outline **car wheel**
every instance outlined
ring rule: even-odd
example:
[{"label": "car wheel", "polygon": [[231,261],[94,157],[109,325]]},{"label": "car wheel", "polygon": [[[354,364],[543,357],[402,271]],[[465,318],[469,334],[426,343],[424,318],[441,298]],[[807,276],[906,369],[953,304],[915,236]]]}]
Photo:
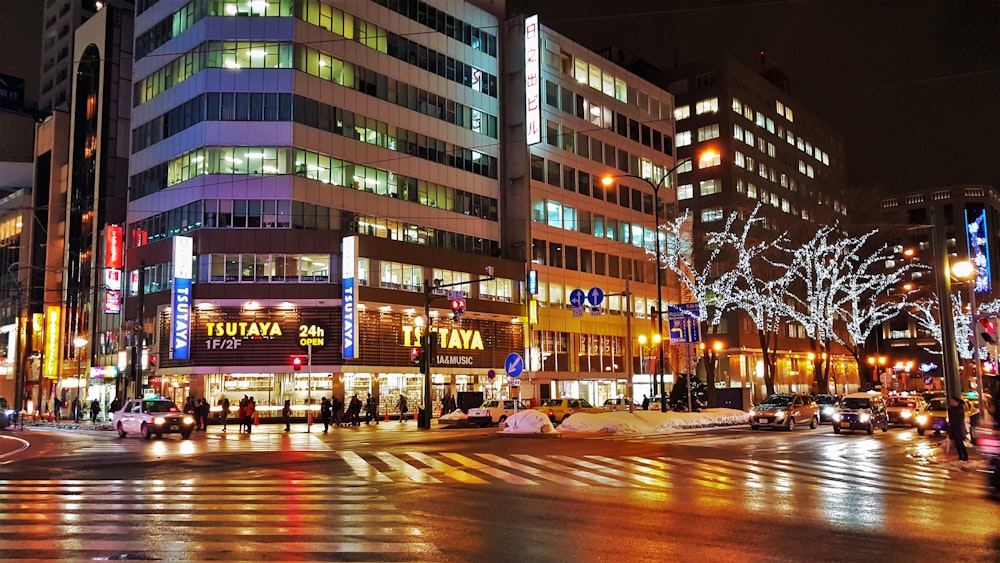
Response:
[{"label": "car wheel", "polygon": [[506,415],[502,415],[499,419],[498,424],[500,423],[504,423],[507,419],[508,418]]},{"label": "car wheel", "polygon": [[811,429],[815,429],[817,428],[819,424],[818,417],[813,417],[811,420],[810,427]]},{"label": "car wheel", "polygon": [[795,428],[795,422],[794,417],[790,417],[787,425],[786,430],[790,432],[794,430]]},{"label": "car wheel", "polygon": [[191,435],[191,431],[185,431],[187,432],[182,432],[181,435],[182,439],[189,439]]},{"label": "car wheel", "polygon": [[750,425],[751,430],[753,430],[755,431],[759,429],[759,426],[755,425]]},{"label": "car wheel", "polygon": [[925,429],[921,428],[918,427],[917,431],[918,435],[922,436],[925,435]]},{"label": "car wheel", "polygon": [[143,438],[147,440],[151,439],[152,435],[148,426],[144,423],[143,423],[140,430],[141,430],[141,434]]},{"label": "car wheel", "polygon": [[163,437],[163,433],[157,433],[156,436],[158,439],[162,439]]},{"label": "car wheel", "polygon": [[121,438],[125,438],[127,434],[124,430],[121,422],[120,421],[117,425],[117,432],[119,437]]},{"label": "car wheel", "polygon": [[871,435],[872,434],[874,433],[874,425],[873,423],[869,423],[868,427],[866,429],[867,434]]},{"label": "car wheel", "polygon": [[833,428],[833,433],[836,434],[840,434],[841,432],[841,428],[838,426],[840,425],[834,425]]},{"label": "car wheel", "polygon": [[882,430],[883,432],[887,432],[889,428],[888,422],[887,421],[883,423]]}]

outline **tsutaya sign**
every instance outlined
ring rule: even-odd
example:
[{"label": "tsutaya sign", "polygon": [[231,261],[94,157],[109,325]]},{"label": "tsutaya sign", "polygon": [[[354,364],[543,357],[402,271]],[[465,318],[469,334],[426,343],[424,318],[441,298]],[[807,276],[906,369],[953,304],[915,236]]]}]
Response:
[{"label": "tsutaya sign", "polygon": [[[483,340],[479,330],[463,329],[455,329],[431,327],[430,332],[436,333],[438,337],[438,349],[467,350],[484,350]],[[408,347],[419,347],[418,339],[423,335],[423,329],[419,327],[403,325],[402,329],[403,333],[403,346]]]},{"label": "tsutaya sign", "polygon": [[173,241],[173,257],[174,275],[172,292],[171,355],[172,359],[179,360],[189,359],[190,354],[192,282],[193,238],[184,236],[174,236]]},{"label": "tsutaya sign", "polygon": [[344,359],[355,359],[359,357],[359,352],[357,348],[358,338],[358,327],[356,314],[356,298],[355,275],[357,267],[357,246],[358,236],[346,237],[342,240],[342,321],[343,325],[342,332],[342,355]]}]

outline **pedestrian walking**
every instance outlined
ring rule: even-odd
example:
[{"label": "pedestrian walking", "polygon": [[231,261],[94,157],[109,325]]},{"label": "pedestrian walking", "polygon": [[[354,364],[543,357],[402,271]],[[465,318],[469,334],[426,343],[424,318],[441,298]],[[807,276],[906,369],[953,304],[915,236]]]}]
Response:
[{"label": "pedestrian walking", "polygon": [[331,399],[331,424],[335,426],[341,425],[343,421],[343,404],[335,395]]},{"label": "pedestrian walking", "polygon": [[291,407],[290,400],[286,399],[282,410],[282,418],[285,424],[285,432],[290,432]]},{"label": "pedestrian walking", "polygon": [[61,418],[61,410],[63,406],[63,403],[58,396],[53,399],[53,406],[54,420],[58,422]]},{"label": "pedestrian walking", "polygon": [[949,423],[948,431],[948,435],[955,447],[960,461],[968,461],[968,453],[965,444],[966,431],[965,420],[965,411],[959,397],[951,397],[949,400],[949,406],[947,410]]},{"label": "pedestrian walking", "polygon": [[379,424],[378,415],[378,401],[372,397],[371,393],[369,393],[365,402],[365,421],[367,426],[373,419],[376,424]]},{"label": "pedestrian walking", "polygon": [[403,394],[401,394],[397,402],[396,407],[400,414],[400,422],[405,423],[408,410],[407,397]]},{"label": "pedestrian walking", "polygon": [[650,404],[650,400],[647,395],[643,394],[643,399],[641,404],[644,411],[648,411]]},{"label": "pedestrian walking", "polygon": [[355,392],[350,402],[348,408],[348,425],[359,426],[360,424],[360,412],[363,404]]},{"label": "pedestrian walking", "polygon": [[95,398],[90,405],[90,416],[92,424],[96,425],[98,416],[101,409],[99,400]]},{"label": "pedestrian walking", "polygon": [[238,406],[237,417],[239,424],[241,434],[244,430],[246,416],[246,412],[248,407],[248,398],[245,394],[244,396],[240,401]]},{"label": "pedestrian walking", "polygon": [[109,408],[109,412],[114,413],[118,412],[121,408],[121,403],[120,399],[116,397],[111,403]]},{"label": "pedestrian walking", "polygon": [[210,414],[210,404],[206,398],[201,398],[199,402],[197,411],[198,415],[198,419],[202,431],[207,431],[207,424]]},{"label": "pedestrian walking", "polygon": [[82,415],[82,405],[78,395],[73,401],[71,407],[71,412],[74,423],[79,423],[81,419]]},{"label": "pedestrian walking", "polygon": [[220,416],[220,420],[222,427],[222,431],[226,433],[227,427],[227,420],[229,415],[230,407],[230,403],[228,398],[224,396],[220,401],[221,411]]},{"label": "pedestrian walking", "polygon": [[329,399],[324,396],[321,401],[321,407],[320,411],[321,417],[324,427],[323,434],[328,433],[329,428],[331,421],[332,408],[331,403]]},{"label": "pedestrian walking", "polygon": [[248,398],[245,421],[246,428],[248,434],[252,432],[252,427],[254,419],[256,412],[256,406],[255,401],[253,396]]}]

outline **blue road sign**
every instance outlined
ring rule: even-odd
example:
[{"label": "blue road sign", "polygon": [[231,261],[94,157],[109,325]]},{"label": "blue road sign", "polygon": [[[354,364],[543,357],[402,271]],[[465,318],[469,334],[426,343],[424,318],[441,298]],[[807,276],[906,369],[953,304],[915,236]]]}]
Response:
[{"label": "blue road sign", "polygon": [[492,380],[495,379],[496,375],[496,374],[495,370],[491,369],[487,372],[488,379]]},{"label": "blue road sign", "polygon": [[925,386],[932,386],[934,382],[934,378],[933,376],[925,375],[923,378],[923,382]]},{"label": "blue road sign", "polygon": [[570,294],[570,298],[569,298],[571,306],[575,308],[582,307],[586,298],[586,297],[582,289],[574,289]]},{"label": "blue road sign", "polygon": [[520,354],[512,353],[506,357],[504,364],[506,373],[511,377],[516,378],[520,376],[524,368],[524,361]]},{"label": "blue road sign", "polygon": [[592,287],[587,294],[587,299],[590,305],[594,307],[600,306],[603,301],[604,297],[604,293],[602,289],[598,287]]},{"label": "blue road sign", "polygon": [[692,344],[700,342],[700,322],[698,318],[700,315],[700,309],[697,303],[686,303],[688,304],[672,305],[668,305],[668,315],[670,331],[670,339],[671,343],[680,344]]}]

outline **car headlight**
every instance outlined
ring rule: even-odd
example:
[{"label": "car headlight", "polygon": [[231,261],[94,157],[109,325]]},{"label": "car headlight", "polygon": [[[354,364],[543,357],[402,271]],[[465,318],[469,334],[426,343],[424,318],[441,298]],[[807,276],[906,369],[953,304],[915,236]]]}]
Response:
[{"label": "car headlight", "polygon": [[755,410],[751,409],[749,412],[749,417],[755,417],[757,413],[756,412]]},{"label": "car headlight", "polygon": [[785,412],[781,410],[779,410],[774,415],[776,419],[781,418],[782,418],[785,416]]},{"label": "car headlight", "polygon": [[859,421],[863,423],[868,422],[870,419],[870,414],[866,413],[864,413],[859,416]]},{"label": "car headlight", "polygon": [[824,415],[831,415],[834,413],[835,409],[832,407],[827,406],[829,407],[824,407],[822,411]]},{"label": "car headlight", "polygon": [[835,412],[835,413],[831,415],[831,417],[833,421],[838,421],[838,423],[841,419],[841,414]]},{"label": "car headlight", "polygon": [[913,413],[909,410],[903,409],[900,413],[901,418],[909,418],[911,417]]},{"label": "car headlight", "polygon": [[157,425],[162,425],[166,422],[164,417],[156,417],[154,418],[153,419],[153,423]]},{"label": "car headlight", "polygon": [[927,423],[928,419],[927,415],[918,415],[916,418],[917,423],[921,425],[923,425]]},{"label": "car headlight", "polygon": [[11,409],[9,409],[5,411],[5,414],[8,416],[12,416],[15,414],[15,410]]},{"label": "car headlight", "polygon": [[188,415],[183,418],[183,423],[187,425],[188,424],[194,424],[194,419],[192,416]]}]

